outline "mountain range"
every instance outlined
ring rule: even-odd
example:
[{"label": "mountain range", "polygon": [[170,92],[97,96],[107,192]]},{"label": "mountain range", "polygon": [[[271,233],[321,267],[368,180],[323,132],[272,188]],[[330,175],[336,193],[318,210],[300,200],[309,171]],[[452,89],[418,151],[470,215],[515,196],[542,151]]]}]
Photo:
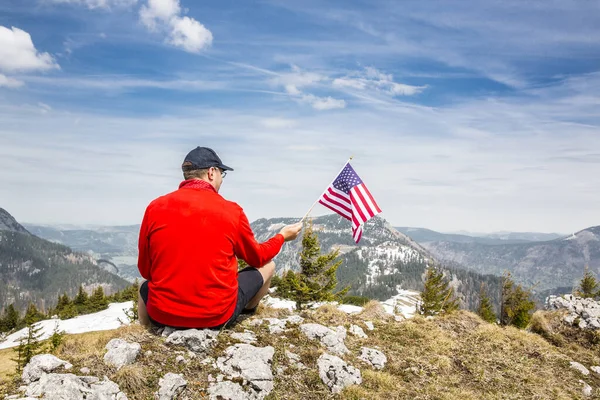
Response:
[{"label": "mountain range", "polygon": [[22,312],[30,302],[42,309],[55,305],[58,295],[66,292],[70,296],[74,296],[81,284],[88,292],[101,285],[107,294],[123,289],[129,284],[126,280],[99,267],[94,259],[87,254],[75,252],[65,246],[42,239],[30,233],[13,218],[7,211],[0,209],[0,309],[9,304],[13,303]]}]

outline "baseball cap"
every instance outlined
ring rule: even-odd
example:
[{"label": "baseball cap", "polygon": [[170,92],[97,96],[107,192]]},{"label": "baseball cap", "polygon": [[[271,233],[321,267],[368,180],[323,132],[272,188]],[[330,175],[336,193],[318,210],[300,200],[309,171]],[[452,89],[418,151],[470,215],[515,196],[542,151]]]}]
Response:
[{"label": "baseball cap", "polygon": [[194,149],[187,154],[184,160],[183,167],[192,167],[189,169],[203,169],[213,167],[217,167],[224,170],[228,170],[233,171],[233,169],[223,164],[221,160],[215,151],[209,148],[199,146]]}]

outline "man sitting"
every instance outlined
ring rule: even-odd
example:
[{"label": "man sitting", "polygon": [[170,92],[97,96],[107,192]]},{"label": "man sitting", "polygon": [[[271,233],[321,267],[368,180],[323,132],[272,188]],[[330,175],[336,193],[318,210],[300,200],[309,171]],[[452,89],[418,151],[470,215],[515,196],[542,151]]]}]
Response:
[{"label": "man sitting", "polygon": [[[224,199],[218,193],[226,173],[234,169],[224,165],[214,150],[204,147],[197,147],[186,156],[182,167],[184,179],[178,190],[155,199],[146,209],[140,230],[138,268],[142,277],[147,280],[140,287],[138,309],[139,320],[142,325],[169,326],[179,328],[219,328],[232,325],[240,314],[254,311],[262,298],[268,291],[276,265],[271,261],[279,252],[284,242],[296,239],[302,228],[302,223],[286,226],[277,234],[262,244],[257,242],[244,212],[238,204]],[[237,258],[247,261],[248,267],[238,272]]]}]

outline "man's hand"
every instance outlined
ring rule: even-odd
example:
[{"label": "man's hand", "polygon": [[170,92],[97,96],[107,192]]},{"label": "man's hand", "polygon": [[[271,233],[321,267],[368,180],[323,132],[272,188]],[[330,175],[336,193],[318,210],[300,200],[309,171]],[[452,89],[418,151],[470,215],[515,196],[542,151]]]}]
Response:
[{"label": "man's hand", "polygon": [[281,229],[280,233],[284,238],[285,242],[291,241],[296,239],[301,231],[303,226],[302,222],[298,222],[298,223],[290,225],[285,226]]}]

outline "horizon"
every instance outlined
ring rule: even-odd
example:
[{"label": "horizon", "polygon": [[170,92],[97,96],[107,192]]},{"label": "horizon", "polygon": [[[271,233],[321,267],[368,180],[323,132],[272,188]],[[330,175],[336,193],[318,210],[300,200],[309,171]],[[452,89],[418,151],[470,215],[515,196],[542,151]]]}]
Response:
[{"label": "horizon", "polygon": [[[283,215],[303,215],[352,154],[352,164],[389,220],[398,226],[425,227],[441,232],[576,232],[600,222],[600,187],[594,184],[600,165],[600,44],[599,3],[568,0],[557,2],[451,1],[398,3],[385,0],[318,1],[262,0],[238,2],[175,0],[8,0],[0,4],[0,203],[19,221],[36,221],[40,224],[137,225],[151,200],[176,189],[182,178],[180,167],[186,153],[196,146],[212,147],[234,170],[226,177],[220,194],[242,206],[251,221]],[[329,213],[319,204],[314,216]]]}]

